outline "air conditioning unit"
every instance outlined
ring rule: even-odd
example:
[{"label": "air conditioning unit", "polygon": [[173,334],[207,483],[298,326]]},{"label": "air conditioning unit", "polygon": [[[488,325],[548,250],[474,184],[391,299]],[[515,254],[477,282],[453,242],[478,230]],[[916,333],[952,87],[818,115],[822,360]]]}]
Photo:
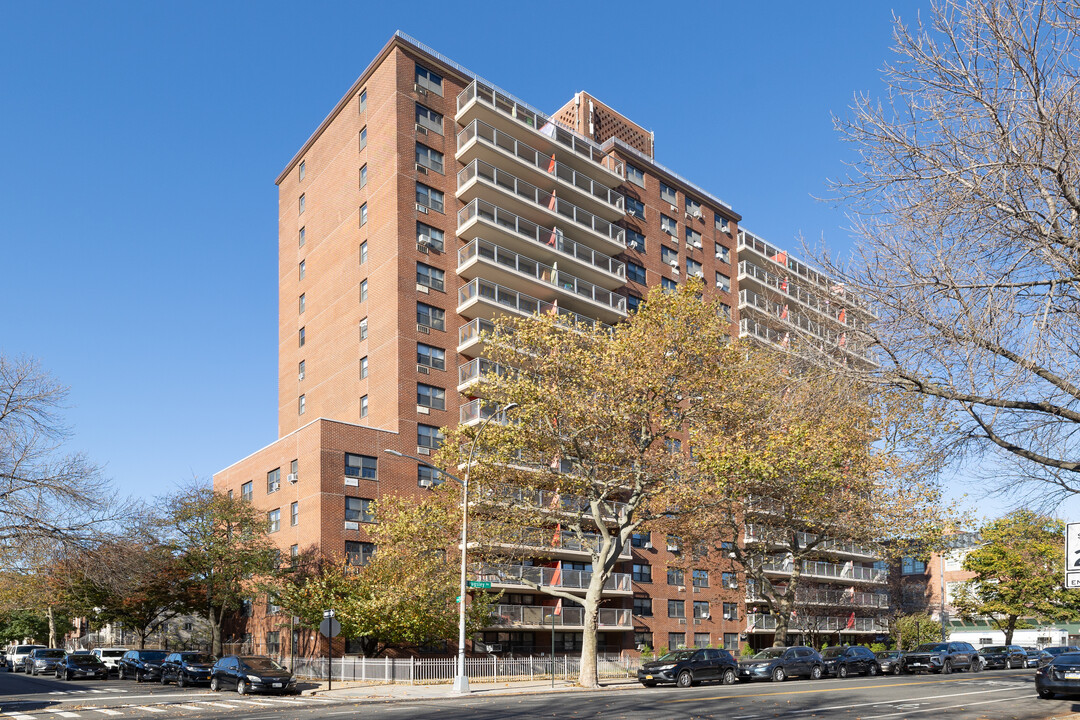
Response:
[{"label": "air conditioning unit", "polygon": [[669,227],[665,227],[663,231],[667,234],[673,237],[676,237],[676,228]]},{"label": "air conditioning unit", "polygon": [[645,549],[653,549],[653,545],[650,540],[649,542],[648,540],[644,542],[643,547]]},{"label": "air conditioning unit", "polygon": [[416,162],[415,167],[416,171],[421,174],[427,174],[428,172],[427,168],[424,166]]},{"label": "air conditioning unit", "polygon": [[691,214],[692,217],[696,219],[700,219],[703,217],[703,213],[701,209],[697,207]]},{"label": "air conditioning unit", "polygon": [[677,212],[677,208],[674,204],[670,205],[670,211],[675,212]]},{"label": "air conditioning unit", "polygon": [[702,619],[710,619],[710,617],[711,617],[709,612],[703,612],[701,616]]},{"label": "air conditioning unit", "polygon": [[678,261],[677,259],[673,259],[668,261],[668,264],[673,268],[678,269]]},{"label": "air conditioning unit", "polygon": [[424,334],[430,334],[430,329],[427,325],[417,324],[417,332]]},{"label": "air conditioning unit", "polygon": [[417,203],[415,206],[417,211],[423,214],[428,214],[429,211],[427,207],[421,204]]},{"label": "air conditioning unit", "polygon": [[421,95],[427,95],[428,93],[427,89],[423,87],[418,83],[414,83],[413,87],[414,91]]},{"label": "air conditioning unit", "polygon": [[421,374],[425,374],[426,375],[431,373],[428,367],[423,365],[417,365],[417,372]]},{"label": "air conditioning unit", "polygon": [[274,482],[268,486],[268,488],[267,492],[270,493],[278,491],[280,487],[278,482]]},{"label": "air conditioning unit", "polygon": [[693,592],[696,593],[700,593],[702,590],[703,589],[697,586],[694,586],[693,588]]},{"label": "air conditioning unit", "polygon": [[287,476],[287,481],[291,484],[296,484],[298,481],[298,473],[289,473]]},{"label": "air conditioning unit", "polygon": [[722,281],[718,280],[717,282],[716,280],[716,287],[721,288],[723,288],[724,283]]},{"label": "air conditioning unit", "polygon": [[678,624],[681,625],[686,625],[687,623],[686,619],[684,618],[679,618],[678,620]]},{"label": "air conditioning unit", "polygon": [[304,372],[300,372],[298,376],[298,380],[302,382],[305,378],[305,374]]},{"label": "air conditioning unit", "polygon": [[421,234],[418,238],[418,245],[428,247],[431,243],[431,237],[425,234]]},{"label": "air conditioning unit", "polygon": [[678,592],[685,592],[685,586],[681,585],[680,585],[676,588]]},{"label": "air conditioning unit", "polygon": [[420,134],[424,135],[428,134],[428,130],[423,126],[418,123],[415,125],[415,129],[419,135]]},{"label": "air conditioning unit", "polygon": [[723,257],[723,253],[721,252],[716,252],[715,255],[716,258],[719,259]]},{"label": "air conditioning unit", "polygon": [[422,478],[418,480],[419,487],[424,488],[430,488],[434,485],[433,481],[429,478]]},{"label": "air conditioning unit", "polygon": [[702,249],[702,243],[699,241],[694,241],[694,244],[693,242],[694,247],[698,249]]},{"label": "air conditioning unit", "polygon": [[487,643],[486,646],[486,652],[491,653],[495,653],[502,652],[502,643]]},{"label": "air conditioning unit", "polygon": [[694,276],[699,278],[703,278],[704,276],[702,271],[700,270],[695,270],[693,273]]}]

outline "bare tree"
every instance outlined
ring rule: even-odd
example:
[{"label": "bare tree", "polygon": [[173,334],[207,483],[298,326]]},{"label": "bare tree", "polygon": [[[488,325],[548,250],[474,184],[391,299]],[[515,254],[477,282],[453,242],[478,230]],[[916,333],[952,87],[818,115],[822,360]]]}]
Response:
[{"label": "bare tree", "polygon": [[895,21],[895,60],[884,67],[885,102],[859,95],[848,118],[835,120],[840,132],[858,151],[850,175],[833,184],[837,196],[851,210],[856,243],[851,263],[823,261],[843,282],[835,292],[855,292],[870,300],[881,319],[862,332],[878,347],[882,381],[938,400],[955,413],[945,437],[955,446],[993,457],[986,465],[1041,500],[1053,504],[1080,491],[1080,122],[1079,7],[1067,0],[935,0],[928,23]]}]

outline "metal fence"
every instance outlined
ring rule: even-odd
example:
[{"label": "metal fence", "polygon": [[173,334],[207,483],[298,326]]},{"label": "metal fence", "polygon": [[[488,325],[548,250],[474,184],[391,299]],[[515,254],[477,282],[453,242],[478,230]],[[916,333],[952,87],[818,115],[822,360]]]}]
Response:
[{"label": "metal fence", "polygon": [[[380,658],[346,657],[333,659],[333,681],[346,681],[411,684],[425,684],[451,683],[456,674],[457,657],[421,658]],[[555,678],[569,680],[576,679],[580,670],[580,656],[553,656],[515,657],[466,657],[466,673],[471,681],[491,683]],[[641,661],[637,658],[614,655],[599,655],[597,662],[599,678],[622,678],[635,676]],[[327,678],[327,658],[297,658],[291,670],[299,678],[322,680]]]}]

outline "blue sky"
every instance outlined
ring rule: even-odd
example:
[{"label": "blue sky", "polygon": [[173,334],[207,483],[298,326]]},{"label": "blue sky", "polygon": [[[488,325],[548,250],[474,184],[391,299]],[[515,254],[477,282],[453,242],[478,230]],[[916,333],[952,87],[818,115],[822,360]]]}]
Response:
[{"label": "blue sky", "polygon": [[693,4],[617,3],[466,3],[450,15],[439,12],[446,4],[353,2],[259,3],[173,2],[11,3],[0,26],[3,108],[0,121],[8,170],[1,178],[4,282],[10,310],[0,323],[0,352],[32,355],[71,389],[68,417],[74,429],[73,447],[87,451],[126,492],[152,497],[194,476],[205,477],[276,439],[276,175],[397,28],[401,29],[540,109],[554,110],[584,89],[656,133],[657,160],[731,203],[751,229],[777,245],[795,248],[800,234],[842,252],[848,243],[842,212],[812,198],[826,193],[824,181],[841,173],[848,152],[832,129],[831,113],[845,113],[854,92],[880,90],[879,72],[891,42],[891,9],[912,20],[926,2],[724,2]]}]

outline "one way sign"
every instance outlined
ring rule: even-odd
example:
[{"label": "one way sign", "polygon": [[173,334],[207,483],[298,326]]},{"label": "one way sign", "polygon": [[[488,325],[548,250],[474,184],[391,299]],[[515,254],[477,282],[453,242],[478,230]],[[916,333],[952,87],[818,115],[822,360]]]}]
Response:
[{"label": "one way sign", "polygon": [[1065,568],[1065,588],[1080,589],[1080,523],[1069,523],[1066,527]]}]

